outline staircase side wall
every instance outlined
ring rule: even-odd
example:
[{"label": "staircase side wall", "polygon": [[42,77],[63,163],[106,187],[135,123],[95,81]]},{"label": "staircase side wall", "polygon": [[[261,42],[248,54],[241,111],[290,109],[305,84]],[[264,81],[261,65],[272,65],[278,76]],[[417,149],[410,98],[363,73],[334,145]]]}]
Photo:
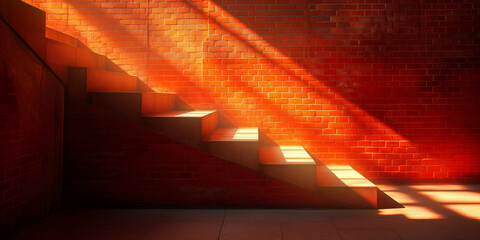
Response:
[{"label": "staircase side wall", "polygon": [[64,203],[71,206],[106,207],[133,207],[144,208],[175,207],[197,208],[248,207],[280,207],[297,208],[320,207],[339,207],[325,199],[293,186],[273,179],[238,165],[233,164],[181,143],[175,141],[144,127],[131,122],[103,109],[91,106],[67,106],[65,116]]},{"label": "staircase side wall", "polygon": [[0,45],[2,49],[0,53],[0,238],[7,236],[20,229],[44,217],[55,208],[60,205],[61,195],[61,168],[62,164],[64,88],[52,74],[2,20],[0,20]]}]

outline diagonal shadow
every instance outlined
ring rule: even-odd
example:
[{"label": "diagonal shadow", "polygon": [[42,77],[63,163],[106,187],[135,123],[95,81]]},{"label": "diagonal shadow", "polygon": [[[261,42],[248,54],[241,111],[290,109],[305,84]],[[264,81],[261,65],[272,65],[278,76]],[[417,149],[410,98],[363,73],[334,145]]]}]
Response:
[{"label": "diagonal shadow", "polygon": [[[275,103],[272,99],[269,99],[259,92],[255,92],[257,104],[254,104],[254,108],[258,111],[268,110],[273,112],[274,115],[282,117],[282,124],[287,127],[288,130],[292,135],[313,136],[311,130],[300,129],[302,130],[300,132],[290,128],[298,123],[298,119],[290,114],[287,110],[283,109],[283,105]],[[320,142],[339,152],[348,153],[352,158],[361,159],[366,158],[357,153],[352,153],[348,146],[338,146],[338,141],[334,138],[332,139],[333,134],[323,134],[321,130],[323,126],[322,124],[313,124],[313,127],[317,129],[315,133],[319,134],[314,136],[315,141]],[[211,98],[209,97],[219,95],[207,87],[204,87],[197,83],[197,79],[193,76],[186,76],[180,71],[176,71],[174,75],[181,77],[181,81],[188,82],[185,87],[178,88],[178,91],[185,93],[191,91],[191,85],[197,90],[194,91],[202,93],[205,98]],[[109,18],[110,17],[107,12],[101,9],[94,9],[95,14],[107,17],[108,25],[117,26],[125,33],[129,35],[126,36],[127,41],[133,43],[138,42],[138,39],[133,35],[115,19]],[[355,109],[344,109],[357,120],[362,128],[375,128],[375,123],[371,126],[364,121],[360,120],[361,111],[357,113],[354,105],[348,105]],[[172,66],[167,70],[171,71],[175,71],[175,66],[170,65],[168,60],[164,58],[161,54],[148,51],[148,58],[160,59],[162,66]],[[216,103],[214,108],[218,108],[226,112],[224,104],[220,104]],[[311,140],[304,140],[305,144],[301,144],[313,147],[311,143],[307,143],[314,139],[307,137]],[[325,93],[324,91],[318,92],[319,89],[311,88],[309,90],[314,91],[316,90],[319,95],[330,93]],[[343,106],[339,103],[331,103],[337,108]],[[356,141],[365,139],[361,135],[357,135],[357,139]],[[77,3],[70,3],[74,7],[82,7]],[[295,74],[295,72],[287,68],[286,70],[291,74]],[[192,6],[190,7],[197,11],[202,11]],[[204,17],[208,18],[208,14],[202,13]],[[255,49],[258,53],[263,54],[263,52]],[[150,21],[150,17],[148,17],[146,21]],[[93,19],[89,20],[94,22],[97,20]],[[267,58],[270,62],[273,59]],[[337,95],[335,92],[333,96]],[[229,31],[229,29],[224,29]]]},{"label": "diagonal shadow", "polygon": [[[259,98],[264,98],[262,104],[265,108],[259,110],[270,110],[274,109],[274,115],[288,117],[283,121],[288,122],[287,125],[292,125],[296,122],[294,117],[289,115],[288,111],[281,110],[281,105],[277,104],[272,100],[265,98],[259,94],[255,95]],[[193,76],[182,76],[182,73],[177,71],[176,74],[183,77],[181,81],[188,81],[189,84],[188,87],[177,89],[182,92],[189,90],[191,90],[190,87],[191,86],[197,87],[199,91],[209,94],[207,95],[213,95],[215,94],[205,88],[203,88],[197,84],[195,80],[189,79]],[[117,20],[109,18],[111,19],[107,20],[109,25],[118,26],[123,33],[129,34],[126,38],[129,42],[134,42],[138,41],[135,36],[131,35],[128,30],[120,25]],[[153,53],[149,50],[149,56],[160,60],[163,66],[170,66],[169,71],[174,71],[174,67],[169,64],[167,59],[163,59],[162,55]],[[99,9],[94,9],[93,15],[94,14],[96,15],[107,16],[108,19],[108,15],[105,10]],[[70,3],[74,7],[82,7],[82,5],[74,2]],[[308,131],[302,131],[304,135],[308,133]],[[221,105],[216,105],[221,109],[223,109]],[[95,22],[95,18],[89,21]],[[102,21],[106,21],[106,19],[102,19]],[[255,104],[259,106],[259,104]],[[193,7],[192,5],[189,6]]]},{"label": "diagonal shadow", "polygon": [[[399,133],[410,141],[415,141],[416,148],[430,149],[432,145],[440,150],[439,141],[443,144],[447,143],[449,147],[458,151],[468,151],[472,154],[480,154],[478,150],[474,150],[467,146],[478,137],[478,130],[468,127],[473,131],[469,131],[471,136],[467,136],[467,130],[461,125],[463,122],[471,126],[475,120],[472,120],[480,117],[478,114],[473,114],[473,117],[466,117],[457,121],[459,117],[453,115],[449,112],[442,113],[442,106],[424,109],[422,107],[433,105],[426,105],[419,100],[418,105],[421,109],[412,108],[411,101],[417,99],[427,101],[430,99],[422,99],[422,96],[428,96],[433,90],[433,103],[440,100],[447,101],[450,95],[442,98],[442,89],[447,90],[448,82],[443,84],[438,82],[436,78],[440,81],[447,77],[440,72],[434,79],[436,82],[428,82],[424,83],[420,82],[417,84],[426,84],[427,88],[432,88],[427,92],[420,91],[412,93],[408,92],[403,93],[398,91],[394,91],[386,92],[384,96],[393,95],[389,98],[380,98],[382,102],[374,101],[375,99],[355,97],[351,94],[346,94],[341,97],[347,96],[350,101],[371,115],[376,117],[379,121],[386,125],[397,133]],[[228,10],[230,14],[241,20],[243,19],[242,23],[247,26],[250,30],[254,31],[265,39],[272,39],[271,33],[260,27],[267,24],[262,21],[252,21],[252,16],[259,18],[281,18],[283,13],[281,6],[286,6],[280,2],[273,2],[265,7],[256,7],[248,2],[239,0],[238,4],[245,4],[241,6],[237,5],[230,5],[219,0],[213,1]],[[378,72],[382,72],[383,75],[375,75],[369,80],[382,79],[386,81],[377,83],[380,88],[384,82],[386,84],[383,89],[387,90],[392,88],[393,85],[387,85],[394,83],[392,78],[388,80],[388,74],[399,74],[394,72],[393,64],[388,62],[388,49],[384,50],[374,50],[382,53],[379,58],[375,60],[376,55],[359,55],[345,56],[346,58],[351,57],[364,58],[366,62],[368,59],[376,61],[366,63],[380,65],[384,57],[386,62]],[[367,24],[360,23],[353,26],[353,23],[345,22],[351,24],[350,28],[346,27],[352,34],[357,34],[372,33],[372,36],[377,35],[385,40],[382,44],[393,44],[393,40],[402,35],[396,32],[392,32],[391,26],[385,24],[381,24],[377,27],[369,30]],[[345,10],[344,3],[333,4],[313,4],[312,7],[316,7],[316,10],[323,9],[323,11],[315,11],[310,14],[320,13],[320,17],[312,15],[312,19],[319,18],[323,24],[328,21],[333,21],[342,22],[337,19],[343,19],[344,17],[336,15],[338,10]],[[325,33],[313,32],[315,30],[321,30],[321,28],[315,28],[315,26],[309,26],[310,30],[309,34],[319,34],[323,40],[318,42],[329,43],[340,42],[344,40],[338,38],[343,35],[332,32]],[[330,73],[331,76],[322,77],[325,79],[324,84],[338,92],[342,90],[343,86],[337,85],[337,81],[333,81],[328,78],[342,77],[340,73]],[[401,10],[387,10],[384,12],[393,14],[417,9],[424,5],[417,5],[402,5]],[[330,56],[322,56],[326,59],[317,59],[320,64],[323,61],[331,61],[331,63],[341,63],[342,59],[341,55]],[[416,81],[423,81],[422,72],[417,73],[413,70],[404,71],[409,79],[418,78]],[[442,123],[409,124],[409,121],[421,122],[429,118],[439,118]],[[333,52],[332,48],[337,47],[329,45],[324,49],[319,46],[311,46],[315,51],[320,52],[325,51],[326,53]],[[463,61],[450,60],[447,58],[441,58],[448,62],[447,66],[451,69],[458,68],[458,62],[465,62]],[[449,164],[454,162],[449,158],[444,155],[439,158],[444,160],[443,168],[450,168]],[[457,108],[456,113],[465,115],[463,110],[464,106],[460,105],[455,105],[452,100],[453,108]],[[288,48],[281,45],[276,46],[281,51],[286,51],[284,55],[288,54]],[[451,135],[452,128],[459,132],[465,132],[465,134],[459,134]],[[375,41],[367,40],[365,44],[374,46]],[[337,50],[337,54],[349,54],[348,50],[343,51]],[[356,88],[357,94],[363,94],[361,86]],[[430,152],[430,158],[436,158],[440,156]],[[394,114],[406,112],[407,116],[397,116]],[[408,49],[404,40],[400,48]],[[247,7],[254,8],[247,14],[245,14]],[[462,39],[472,39],[464,37],[469,33],[462,33]],[[386,109],[375,110],[375,106],[380,106]],[[318,73],[314,73],[315,79],[321,78]],[[458,147],[457,142],[464,143],[462,148]],[[372,95],[383,96],[381,91]],[[415,111],[420,112],[418,117],[417,115],[409,116],[411,114],[415,114]],[[472,91],[467,90],[467,96],[471,95]],[[313,54],[310,56],[312,60],[317,56]],[[426,71],[437,71],[437,69],[427,69]],[[438,128],[431,131],[424,128]],[[460,158],[465,158],[465,156],[454,154]],[[369,69],[366,65],[359,69]],[[444,70],[449,74],[454,74],[454,72]],[[478,61],[473,58],[469,57],[473,62]],[[435,66],[443,66],[443,63],[439,63]],[[403,119],[400,123],[394,119]],[[414,36],[422,37],[417,32]],[[310,66],[310,73],[315,70]],[[453,83],[452,90],[457,89]],[[392,17],[386,14],[385,19]],[[479,75],[473,73],[476,71],[470,71],[470,74]],[[473,100],[478,98],[478,93],[476,97],[472,97]],[[370,72],[375,72],[375,69],[370,69]],[[410,24],[412,23],[404,22],[401,24]],[[421,155],[427,155],[420,152],[417,153]],[[480,106],[477,103],[473,108]],[[233,11],[236,6],[238,11]],[[321,15],[324,13],[328,15],[325,16]],[[350,50],[352,54],[356,52]],[[419,134],[419,132],[425,133],[427,134]],[[334,9],[329,9],[333,7],[337,7]],[[397,30],[403,30],[397,27]],[[324,66],[330,66],[325,63]],[[272,44],[277,42],[271,41]],[[314,65],[314,61],[310,64]],[[440,134],[448,134],[448,136]],[[470,20],[475,22],[475,19]],[[344,16],[351,16],[347,14]],[[387,51],[383,53],[380,51]],[[266,8],[268,11],[264,11]],[[359,63],[355,63],[360,66]],[[362,88],[365,90],[368,88]],[[365,94],[369,94],[367,91]],[[444,106],[448,108],[449,106]],[[447,115],[451,117],[446,117]]]}]

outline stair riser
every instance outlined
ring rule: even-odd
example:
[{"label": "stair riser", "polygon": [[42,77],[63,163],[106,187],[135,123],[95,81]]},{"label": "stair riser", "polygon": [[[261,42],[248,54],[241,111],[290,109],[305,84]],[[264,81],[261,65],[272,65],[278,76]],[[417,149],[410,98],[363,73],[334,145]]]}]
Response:
[{"label": "stair riser", "polygon": [[188,117],[150,117],[146,118],[146,122],[147,126],[183,143],[187,144],[196,148],[201,148],[201,141],[203,137],[209,133],[216,127],[217,123],[217,113],[215,112],[206,116],[202,118]]},{"label": "stair riser", "polygon": [[[69,67],[67,71],[68,73],[68,85],[66,97],[67,102],[71,104],[79,104],[81,105],[86,104],[87,96],[86,86],[87,72],[87,68],[77,67]],[[62,67],[57,67],[60,68]]]},{"label": "stair riser", "polygon": [[[61,77],[67,75],[67,81],[69,85],[67,99],[76,103],[81,104],[87,100],[87,92],[105,92],[109,90],[108,92],[124,92],[127,94],[136,91],[136,83],[137,79],[126,74],[111,72],[103,70],[89,69],[82,67],[71,67],[67,68],[56,64],[50,63],[53,68]],[[141,109],[141,105],[139,105],[138,109]],[[138,94],[141,99],[140,93]],[[116,97],[113,94],[112,97]]]},{"label": "stair riser", "polygon": [[[317,182],[318,188],[317,192],[349,208],[377,208],[377,187],[349,166],[344,167],[338,166],[333,166],[317,165]],[[339,167],[344,170],[338,170]]]},{"label": "stair riser", "polygon": [[316,169],[315,165],[292,165],[270,164],[268,165],[261,165],[260,169],[264,174],[272,177],[289,183],[311,191],[317,191],[316,180]]},{"label": "stair riser", "polygon": [[261,131],[259,131],[259,141],[260,147],[270,147],[277,146],[277,144],[263,132]]},{"label": "stair riser", "polygon": [[92,104],[108,109],[113,112],[130,120],[140,124],[144,124],[144,120],[141,116],[141,93],[89,93],[89,99]]},{"label": "stair riser", "polygon": [[153,93],[147,92],[143,92],[142,95],[142,116],[147,116],[174,110],[175,109],[176,99],[176,95],[172,94]]},{"label": "stair riser", "polygon": [[102,69],[108,69],[106,66],[106,59],[104,56],[96,54],[87,49],[82,48],[78,48],[61,43],[50,39],[46,39],[46,61],[49,62],[64,66],[75,67],[82,67]]},{"label": "stair riser", "polygon": [[87,91],[92,92],[133,92],[137,91],[137,81],[136,77],[131,76],[127,74],[119,73],[108,71],[92,69],[87,69]]},{"label": "stair riser", "polygon": [[202,118],[201,129],[202,138],[206,136],[212,132],[213,130],[217,128],[218,124],[218,112],[214,112]]},{"label": "stair riser", "polygon": [[205,142],[203,148],[211,154],[226,160],[243,166],[257,171],[259,170],[258,156],[259,152],[258,149],[258,141],[252,142]]},{"label": "stair riser", "polygon": [[90,50],[81,43],[77,41],[76,43],[70,43],[70,44],[57,41],[52,39],[46,38],[42,35],[40,40],[39,38],[37,42],[33,43],[43,48],[43,51],[46,51],[44,58],[46,62],[68,67],[83,67],[97,69],[102,69],[114,72],[125,73],[121,68],[106,57],[95,53]]},{"label": "stair riser", "polygon": [[76,48],[76,66],[87,67],[91,68],[106,69],[106,58],[105,56],[96,54],[87,49]]},{"label": "stair riser", "polygon": [[80,47],[79,41],[75,38],[73,37],[58,31],[51,28],[46,28],[45,35],[46,38],[52,39],[61,43],[74,47]]},{"label": "stair riser", "polygon": [[[245,183],[261,179],[253,185],[260,187],[260,181],[264,182],[269,176],[293,186],[309,190],[309,194],[316,193],[325,196],[321,201],[330,204],[329,200],[347,207],[358,208],[377,208],[377,188],[362,177],[352,179],[338,177],[350,169],[330,169],[316,166],[314,162],[302,152],[290,147],[282,147],[279,155],[265,154],[271,158],[259,164],[261,152],[259,145],[276,147],[275,143],[265,135],[260,136],[260,144],[257,137],[254,141],[201,141],[219,125],[226,127],[233,126],[227,119],[220,119],[217,112],[207,111],[198,115],[185,113],[173,114],[168,117],[141,117],[145,115],[152,115],[177,109],[189,109],[188,105],[181,102],[174,94],[138,93],[137,78],[124,73],[118,73],[103,70],[123,71],[106,58],[91,51],[74,38],[53,30],[45,31],[45,12],[18,1],[10,0],[1,0],[0,5],[0,13],[40,57],[45,60],[60,77],[68,81],[67,102],[83,104],[89,103],[108,109],[107,114],[118,115],[124,118],[107,118],[102,127],[113,125],[128,118],[127,123],[118,125],[129,128],[132,122],[148,126],[176,140],[206,151],[223,159],[267,175],[253,178],[248,174],[242,172],[248,169],[242,168],[231,172],[232,167],[224,168],[229,164],[224,162],[205,168],[205,172],[197,171],[198,162],[191,159],[183,160],[193,162],[192,172],[184,172],[188,163],[179,166],[173,176],[186,181],[184,189],[191,190],[189,179],[196,182],[203,177],[206,179],[203,186],[199,185],[193,192],[185,194],[186,201],[191,201],[194,193],[199,192],[199,196],[195,196],[205,202],[199,205],[212,204],[211,190],[219,182],[225,183],[239,176],[246,177],[245,181],[232,184],[228,183],[217,194],[217,199],[221,202],[227,200],[238,201],[235,190],[224,194],[224,190],[236,185],[246,189],[251,195],[239,200],[242,205],[258,196],[260,192],[268,194],[278,190],[281,183],[272,183],[270,192],[263,190],[252,193]],[[145,153],[145,161],[151,162],[152,150],[162,144],[153,143],[147,146],[143,143],[134,144],[122,142],[117,150],[112,153],[113,159],[117,159],[117,153],[125,148],[138,151],[128,151],[123,153],[136,155],[132,158],[133,163],[138,163],[138,153]],[[158,168],[166,169],[180,158],[184,158],[185,152],[181,151],[178,158],[165,159],[166,165]],[[177,204],[167,188],[165,195],[172,205]],[[143,177],[147,175],[147,183],[156,173],[139,174]],[[269,201],[275,200],[276,196],[272,194],[265,197]],[[212,162],[212,156],[206,154],[206,163]],[[118,169],[115,165],[115,174],[110,174],[118,180]],[[214,180],[209,177],[223,170],[223,174],[218,174]],[[120,176],[131,176],[130,169]],[[167,152],[163,147],[156,157]],[[94,144],[92,151],[103,149]],[[171,172],[159,175],[159,181]],[[120,129],[111,128],[115,136]],[[91,166],[95,166],[99,161],[95,158]],[[156,179],[151,185],[155,187],[159,185]],[[299,190],[294,188],[286,192],[287,194]],[[156,139],[148,135],[141,139]],[[311,162],[299,163],[308,158]],[[131,137],[130,133],[125,135],[125,139]],[[55,39],[46,39],[45,35]],[[177,148],[184,149],[178,143]],[[140,168],[152,168],[148,165]],[[291,206],[287,197],[287,206]],[[76,118],[80,123],[84,120]],[[178,196],[184,197],[180,191]],[[178,190],[178,186],[171,186]],[[149,196],[153,191],[148,191]],[[94,137],[100,137],[97,133]]]},{"label": "stair riser", "polygon": [[76,48],[74,47],[59,43],[54,41],[48,40],[47,41],[47,52],[46,61],[61,65],[67,66],[78,67],[82,67],[77,65],[76,54]]}]

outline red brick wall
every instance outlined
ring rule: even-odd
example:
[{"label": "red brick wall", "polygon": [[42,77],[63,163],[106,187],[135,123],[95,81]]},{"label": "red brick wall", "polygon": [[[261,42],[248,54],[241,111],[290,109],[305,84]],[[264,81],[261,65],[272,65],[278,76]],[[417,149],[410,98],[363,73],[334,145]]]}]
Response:
[{"label": "red brick wall", "polygon": [[44,217],[54,208],[60,206],[61,192],[61,177],[63,122],[63,98],[64,88],[51,73],[16,36],[0,19],[0,45],[2,49],[0,56],[0,238],[7,236],[15,231]]},{"label": "red brick wall", "polygon": [[424,0],[420,1],[394,0],[320,0],[316,1],[298,0],[159,0],[143,1],[27,0],[46,11],[48,25],[78,37],[94,50],[106,55],[130,73],[137,75],[151,86],[163,91],[177,92],[186,102],[198,108],[217,108],[239,126],[258,126],[273,139],[283,144],[301,144],[322,161],[333,164],[344,163],[349,164],[371,179],[406,180],[478,180],[480,176],[480,57],[480,2],[473,0]]},{"label": "red brick wall", "polygon": [[187,207],[213,208],[224,207],[292,207],[305,208],[319,206],[323,207],[334,206],[326,199],[236,165],[170,139],[155,132],[117,116],[105,110],[89,106],[67,106],[65,112],[65,128],[64,201],[65,205],[97,207]]}]

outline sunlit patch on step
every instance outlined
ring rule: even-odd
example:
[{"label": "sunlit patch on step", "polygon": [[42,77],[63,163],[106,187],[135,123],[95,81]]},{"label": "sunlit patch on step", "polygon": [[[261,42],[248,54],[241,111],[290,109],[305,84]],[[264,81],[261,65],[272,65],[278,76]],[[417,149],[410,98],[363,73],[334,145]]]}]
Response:
[{"label": "sunlit patch on step", "polygon": [[158,114],[152,115],[152,117],[203,117],[210,114],[216,112],[213,110],[209,110],[211,111],[175,111]]},{"label": "sunlit patch on step", "polygon": [[205,138],[205,141],[216,141],[220,142],[225,141],[258,141],[258,128],[220,128],[215,130],[212,134]]},{"label": "sunlit patch on step", "polygon": [[277,146],[273,147],[262,147],[260,150],[260,162],[263,164],[302,164],[315,165],[315,162],[308,153],[302,146]]},{"label": "sunlit patch on step", "polygon": [[280,148],[284,157],[286,162],[289,163],[314,163],[314,161],[311,157],[305,150],[303,147],[299,146],[280,146]]},{"label": "sunlit patch on step", "polygon": [[349,166],[347,165],[334,165],[332,166],[327,166],[330,171],[335,174],[335,176],[341,180],[345,185],[350,186],[354,186],[358,187],[360,186],[371,187],[376,186],[368,180],[359,173]]},{"label": "sunlit patch on step", "polygon": [[232,139],[237,140],[258,140],[258,128],[239,128],[241,129],[237,129],[232,138]]}]

